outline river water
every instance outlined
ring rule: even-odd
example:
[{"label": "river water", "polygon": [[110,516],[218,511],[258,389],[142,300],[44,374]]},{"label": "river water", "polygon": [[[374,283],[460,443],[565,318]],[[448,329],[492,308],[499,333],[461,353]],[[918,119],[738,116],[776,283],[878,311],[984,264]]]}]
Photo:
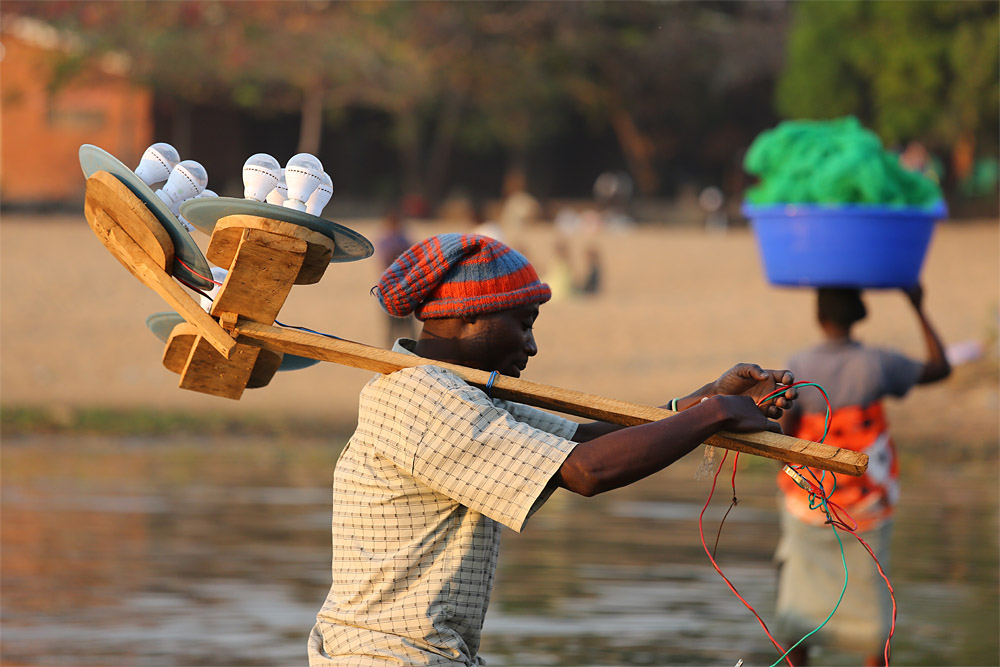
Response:
[{"label": "river water", "polygon": [[[5,437],[2,456],[1,580],[2,665],[299,665],[305,662],[305,639],[329,586],[330,479],[342,437],[329,442],[291,436],[101,437],[32,435]],[[560,490],[520,534],[505,534],[494,596],[486,622],[482,652],[490,665],[736,665],[769,665],[778,658],[757,621],[712,569],[700,542],[697,517],[709,494],[709,481],[694,479],[700,456],[693,454],[667,471],[627,488],[588,500]],[[891,578],[899,609],[891,663],[901,665],[998,665],[998,504],[996,455],[986,463],[936,466],[903,462],[904,489],[894,536]],[[723,571],[766,621],[773,616],[774,570],[770,560],[778,537],[772,462],[743,457],[736,478],[738,503],[725,520],[716,554]],[[732,496],[728,464],[703,522],[710,549]],[[859,665],[857,656],[825,652],[813,664]]]}]

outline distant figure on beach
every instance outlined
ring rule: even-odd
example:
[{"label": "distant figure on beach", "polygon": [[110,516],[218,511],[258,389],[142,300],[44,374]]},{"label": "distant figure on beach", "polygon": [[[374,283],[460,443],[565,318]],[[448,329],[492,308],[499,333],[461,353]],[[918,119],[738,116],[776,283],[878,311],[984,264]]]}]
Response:
[{"label": "distant figure on beach", "polygon": [[528,254],[525,249],[526,237],[529,226],[540,219],[542,214],[541,206],[536,198],[527,192],[525,173],[518,168],[509,172],[504,182],[504,201],[499,213],[497,222],[500,227],[504,242],[524,254]]},{"label": "distant figure on beach", "polygon": [[614,172],[608,171],[600,174],[594,183],[593,192],[599,211],[603,223],[612,228],[627,226],[634,221],[627,211],[633,190],[633,182],[631,177],[623,171]]},{"label": "distant figure on beach", "polygon": [[600,256],[600,252],[596,244],[591,244],[586,248],[585,255],[585,270],[583,279],[579,287],[580,294],[589,295],[597,294],[601,289],[602,283],[602,274]]},{"label": "distant figure on beach", "polygon": [[490,237],[500,241],[504,241],[504,234],[501,226],[487,215],[485,203],[478,199],[471,202],[472,226],[470,233],[482,235]]},{"label": "distant figure on beach", "polygon": [[573,296],[575,289],[569,243],[566,239],[560,238],[555,241],[553,254],[548,267],[541,279],[550,286],[553,301],[559,301]]},{"label": "distant figure on beach", "polygon": [[728,228],[728,218],[724,206],[726,201],[721,189],[715,186],[710,186],[703,189],[699,195],[698,202],[705,214],[705,227],[706,231],[717,233],[725,233]]},{"label": "distant figure on beach", "polygon": [[[904,291],[914,309],[926,348],[925,361],[911,359],[893,350],[868,346],[852,337],[852,327],[868,314],[858,289],[819,288],[817,295],[817,317],[824,341],[792,356],[787,365],[798,380],[816,383],[826,389],[832,408],[826,443],[868,454],[869,466],[863,477],[839,476],[831,499],[857,523],[859,535],[871,546],[885,573],[889,573],[889,551],[894,509],[898,496],[898,462],[882,403],[885,396],[903,397],[913,386],[937,382],[949,376],[950,368],[942,343],[923,310],[923,291],[920,285]],[[776,636],[787,648],[824,622],[841,594],[845,580],[839,540],[821,510],[811,509],[810,495],[783,472],[777,476],[782,496],[781,515],[782,534],[775,557],[779,567]],[[855,539],[847,534],[841,538],[850,579],[840,607],[825,626],[791,651],[789,658],[796,667],[807,665],[811,645],[829,645],[866,655],[866,665],[884,665],[883,648],[890,629],[892,610],[888,589],[868,551]],[[826,427],[826,404],[820,392],[806,388],[780,421],[786,434],[814,441],[821,441]],[[826,474],[823,485],[830,494],[834,477]]]},{"label": "distant figure on beach", "polygon": [[[393,207],[386,212],[383,222],[375,243],[377,256],[382,270],[389,266],[404,252],[412,246],[412,241],[406,231],[401,212],[398,208]],[[412,315],[404,317],[395,317],[386,314],[386,341],[387,347],[391,347],[395,340],[401,337],[412,337],[415,332],[415,322]]]}]

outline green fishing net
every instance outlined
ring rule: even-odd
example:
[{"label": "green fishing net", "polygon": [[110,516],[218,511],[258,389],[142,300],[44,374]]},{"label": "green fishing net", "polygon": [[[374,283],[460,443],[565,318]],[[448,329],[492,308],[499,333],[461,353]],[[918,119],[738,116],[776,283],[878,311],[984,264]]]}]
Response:
[{"label": "green fishing net", "polygon": [[918,173],[909,171],[902,166],[896,154],[886,150],[875,133],[864,128],[855,117],[846,117],[827,121],[784,121],[774,128],[763,132],[754,140],[745,157],[744,167],[747,172],[760,177],[760,182],[747,190],[746,201],[752,204],[805,203],[828,204],[873,204],[924,207],[933,205],[943,198],[938,184]]}]

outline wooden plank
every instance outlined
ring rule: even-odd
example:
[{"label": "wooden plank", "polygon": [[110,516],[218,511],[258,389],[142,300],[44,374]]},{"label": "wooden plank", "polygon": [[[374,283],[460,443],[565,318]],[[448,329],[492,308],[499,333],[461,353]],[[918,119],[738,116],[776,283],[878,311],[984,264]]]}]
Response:
[{"label": "wooden plank", "polygon": [[[302,265],[308,244],[300,239],[249,227],[236,228],[241,234],[239,243],[225,280],[212,305],[212,314],[217,316],[225,312],[234,312],[249,319],[267,324],[274,322],[290,291]],[[217,237],[213,234],[213,245]]]},{"label": "wooden plank", "polygon": [[236,341],[207,313],[199,305],[171,276],[154,262],[123,229],[102,210],[97,209],[91,212],[92,218],[88,219],[97,236],[113,255],[135,276],[144,284],[152,289],[189,322],[195,324],[203,336],[224,356],[229,357],[236,345]]},{"label": "wooden plank", "polygon": [[[191,350],[199,335],[199,330],[193,325],[187,322],[180,322],[173,329],[165,346],[162,362],[165,368],[177,374],[183,373],[191,354]],[[246,384],[247,390],[267,386],[283,361],[283,353],[257,348],[261,350],[258,355]]]},{"label": "wooden plank", "polygon": [[224,357],[202,336],[198,334],[192,346],[184,367],[181,372],[180,388],[237,400],[241,397],[248,383],[260,350],[258,347],[237,343],[232,355],[228,359]]},{"label": "wooden plank", "polygon": [[260,350],[258,356],[246,385],[246,389],[253,389],[267,386],[276,373],[283,360],[283,354],[272,350],[257,348]]},{"label": "wooden plank", "polygon": [[199,334],[198,328],[187,322],[180,322],[173,328],[165,346],[162,361],[163,366],[172,372],[178,374],[182,373],[190,356],[191,350]]},{"label": "wooden plank", "polygon": [[[281,329],[240,318],[234,331],[240,338],[251,340],[265,348],[382,373],[390,373],[403,368],[429,364],[448,369],[469,383],[482,388],[486,386],[489,376],[487,372],[399,353],[361,344],[293,330]],[[564,413],[629,426],[655,421],[675,414],[666,409],[627,402],[499,375],[490,391],[494,396]],[[706,444],[795,464],[801,464],[860,477],[867,468],[868,458],[865,454],[771,432],[763,432],[740,434],[723,432],[706,439]]]},{"label": "wooden plank", "polygon": [[231,215],[220,219],[216,224],[206,257],[217,266],[231,267],[242,237],[242,230],[246,227],[301,240],[307,244],[304,260],[300,269],[294,280],[294,284],[315,284],[321,279],[330,263],[335,247],[335,242],[324,235],[295,224],[249,215]]},{"label": "wooden plank", "polygon": [[168,272],[173,263],[174,253],[173,243],[168,233],[144,203],[140,200],[116,177],[105,171],[98,171],[87,179],[84,208],[85,216],[93,229],[92,221],[97,211],[103,211],[121,227],[151,259],[156,266]]}]

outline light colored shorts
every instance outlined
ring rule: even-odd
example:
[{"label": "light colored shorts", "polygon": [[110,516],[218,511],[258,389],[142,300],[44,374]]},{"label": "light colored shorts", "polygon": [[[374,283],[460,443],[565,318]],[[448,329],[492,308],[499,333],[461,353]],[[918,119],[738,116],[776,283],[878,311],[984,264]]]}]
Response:
[{"label": "light colored shorts", "polygon": [[[833,610],[844,586],[845,575],[840,546],[831,525],[815,526],[803,523],[782,509],[781,516],[781,537],[775,556],[779,569],[775,636],[788,648],[823,622]],[[802,645],[821,645],[866,655],[882,654],[892,620],[892,603],[886,583],[878,572],[874,559],[857,539],[846,531],[837,530],[843,543],[848,575],[848,585],[842,601],[835,614],[821,630],[807,639]],[[890,519],[875,529],[859,534],[872,549],[887,576],[891,577],[889,566],[892,523]]]}]

